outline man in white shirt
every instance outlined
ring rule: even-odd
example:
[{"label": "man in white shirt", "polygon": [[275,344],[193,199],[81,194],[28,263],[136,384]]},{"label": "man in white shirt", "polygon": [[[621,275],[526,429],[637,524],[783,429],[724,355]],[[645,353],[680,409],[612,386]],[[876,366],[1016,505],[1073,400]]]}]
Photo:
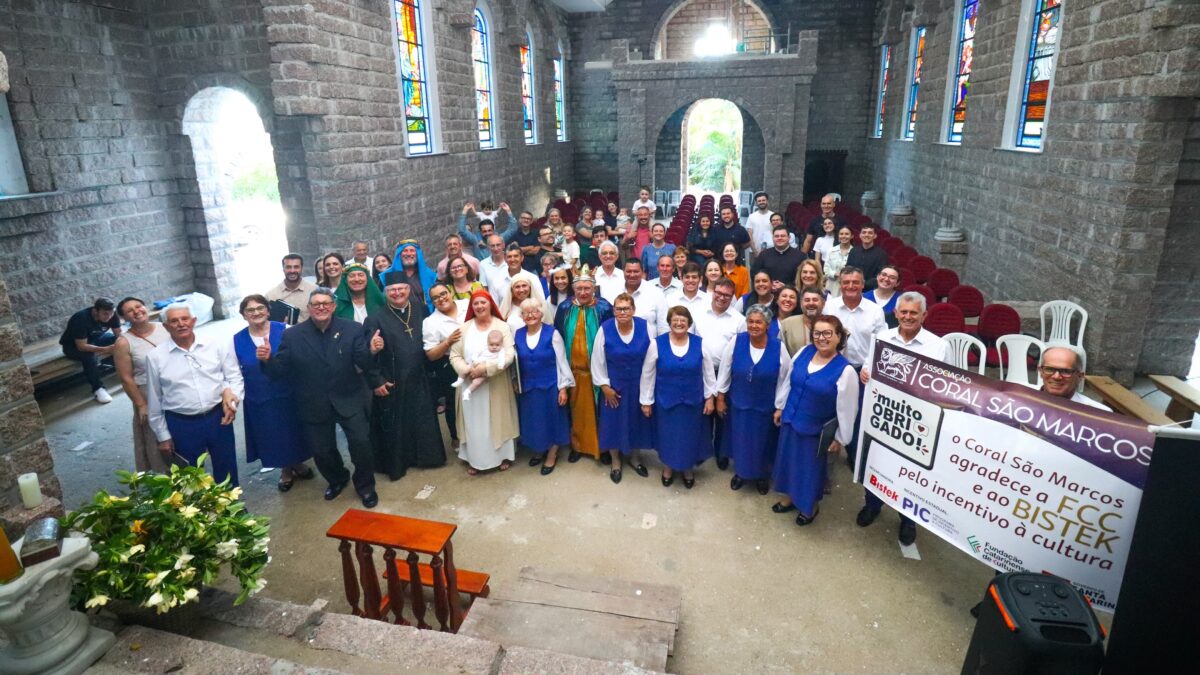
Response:
[{"label": "man in white shirt", "polygon": [[592,271],[599,294],[602,298],[611,304],[620,293],[624,291],[625,281],[623,271],[615,266],[619,257],[619,250],[616,244],[606,239],[600,246],[598,250],[598,256],[601,263],[600,267]]},{"label": "man in white shirt", "polygon": [[826,313],[838,317],[849,334],[843,354],[857,370],[861,370],[862,366],[870,357],[872,337],[886,329],[887,325],[882,308],[870,301],[863,298],[864,278],[860,269],[847,265],[840,271],[841,296],[829,299],[826,306]]},{"label": "man in white shirt", "polygon": [[710,298],[708,293],[699,289],[702,272],[700,266],[693,262],[688,262],[684,266],[681,278],[681,290],[669,301],[669,306],[681,306],[687,308],[694,318],[706,308],[710,306]]},{"label": "man in white shirt", "polygon": [[635,316],[645,320],[650,337],[653,338],[660,334],[667,332],[666,316],[668,309],[666,302],[662,294],[652,283],[645,281],[641,260],[632,257],[626,260],[623,270],[625,281],[624,292],[630,295],[634,300]]},{"label": "man in white shirt", "polygon": [[[725,276],[713,283],[709,294],[711,298],[711,305],[702,311],[693,314],[694,322],[691,328],[691,332],[701,337],[703,351],[713,364],[714,369],[719,370],[723,353],[728,342],[737,334],[746,331],[746,323],[744,317],[730,307],[735,293],[735,284]],[[714,416],[714,447],[716,451],[718,469],[726,470],[730,458],[721,455],[721,436],[723,432],[723,419]]]},{"label": "man in white shirt", "polygon": [[494,300],[499,301],[499,294],[507,290],[506,280],[508,266],[505,257],[505,245],[503,237],[497,234],[492,234],[487,237],[487,246],[490,256],[480,261],[480,280],[488,289]]},{"label": "man in white shirt", "polygon": [[308,318],[307,306],[309,293],[316,288],[315,284],[302,278],[304,261],[301,255],[293,253],[283,256],[282,263],[284,279],[280,284],[267,291],[264,295],[269,301],[280,301],[298,309],[299,315],[295,323],[302,322]]},{"label": "man in white shirt", "polygon": [[158,449],[168,456],[173,455],[193,465],[202,453],[209,453],[214,478],[219,482],[229,478],[232,485],[237,486],[238,480],[233,426],[238,404],[244,395],[243,378],[229,339],[219,340],[202,339],[194,333],[196,319],[188,305],[172,305],[165,311],[165,326],[171,336],[147,355],[148,421],[158,440]]},{"label": "man in white shirt", "polygon": [[355,262],[361,265],[365,266],[369,269],[373,269],[372,263],[369,252],[369,246],[367,242],[362,240],[355,240],[352,245],[352,254],[345,260],[345,266]]},{"label": "man in white shirt", "polygon": [[675,264],[673,258],[669,256],[660,257],[657,264],[658,277],[649,283],[663,295],[665,301],[669,303],[678,295],[682,293],[682,282],[674,276],[675,268]]},{"label": "man in white shirt", "polygon": [[769,210],[769,195],[765,192],[759,192],[754,196],[756,209],[747,218],[746,227],[750,234],[752,246],[755,253],[772,247],[773,243],[771,219],[773,212]]},{"label": "man in white shirt", "polygon": [[[890,328],[872,336],[867,358],[860,372],[861,382],[865,385],[869,382],[876,341],[894,344],[932,359],[945,362],[948,348],[945,340],[922,327],[927,311],[925,298],[920,293],[908,292],[898,298],[894,315],[898,322],[897,328]],[[883,501],[864,487],[865,503],[855,519],[859,527],[866,527],[873,523],[882,509]],[[917,532],[915,522],[900,514],[899,540],[902,545],[911,545],[915,540]]]},{"label": "man in white shirt", "polygon": [[1079,393],[1079,385],[1084,377],[1081,355],[1071,346],[1059,344],[1045,348],[1040,357],[1038,369],[1043,381],[1041,392],[1067,399],[1074,402],[1111,412],[1112,408]]}]

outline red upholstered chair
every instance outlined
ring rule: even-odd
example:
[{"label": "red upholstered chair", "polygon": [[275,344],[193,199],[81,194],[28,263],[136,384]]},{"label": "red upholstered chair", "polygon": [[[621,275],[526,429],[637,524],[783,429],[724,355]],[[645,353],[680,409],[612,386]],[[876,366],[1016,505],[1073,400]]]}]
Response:
[{"label": "red upholstered chair", "polygon": [[938,303],[929,307],[924,323],[924,327],[938,336],[944,336],[950,333],[963,332],[965,321],[961,309],[948,303]]},{"label": "red upholstered chair", "polygon": [[879,241],[879,246],[889,254],[889,256],[893,256],[896,251],[905,246],[905,244],[901,238],[890,236]]},{"label": "red upholstered chair", "polygon": [[917,282],[923,284],[927,282],[930,276],[937,266],[933,259],[926,256],[917,255],[910,260],[905,264],[915,273]]},{"label": "red upholstered chair", "polygon": [[890,232],[885,229],[878,227],[875,228],[877,239],[877,243],[882,246],[883,242],[888,240],[893,237]]},{"label": "red upholstered chair", "polygon": [[979,317],[984,305],[984,298],[981,292],[975,286],[960,284],[950,290],[948,297],[948,302],[957,306],[963,311],[964,317],[969,318],[974,318]]},{"label": "red upholstered chair", "polygon": [[995,346],[995,342],[1000,336],[1008,334],[1019,334],[1021,330],[1021,319],[1019,313],[1012,307],[997,302],[984,307],[980,315],[978,329],[980,338],[987,346],[987,354],[986,361],[988,366],[999,367],[1001,363],[1001,355]]},{"label": "red upholstered chair", "polygon": [[959,277],[955,271],[947,268],[936,268],[930,275],[927,282],[941,300],[948,297],[951,290],[960,284]]},{"label": "red upholstered chair", "polygon": [[619,194],[616,190],[611,192],[607,193],[607,200],[611,202],[619,204],[620,203],[619,198]]},{"label": "red upholstered chair", "polygon": [[897,284],[897,288],[903,289],[916,284],[914,273],[909,268],[903,267],[898,267],[899,277]]},{"label": "red upholstered chair", "polygon": [[931,307],[936,304],[938,304],[937,299],[932,290],[927,286],[919,284],[914,284],[903,287],[903,292],[916,292],[922,294],[926,300],[927,307]]},{"label": "red upholstered chair", "polygon": [[895,264],[905,267],[910,267],[910,262],[915,258],[919,256],[918,252],[913,248],[909,246],[903,246],[889,253],[890,261]]}]

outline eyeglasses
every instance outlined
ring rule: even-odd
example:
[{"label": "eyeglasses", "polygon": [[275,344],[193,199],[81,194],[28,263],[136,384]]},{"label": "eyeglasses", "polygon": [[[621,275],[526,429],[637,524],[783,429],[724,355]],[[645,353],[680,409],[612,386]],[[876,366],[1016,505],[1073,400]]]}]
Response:
[{"label": "eyeglasses", "polygon": [[1045,379],[1053,376],[1064,377],[1071,377],[1080,372],[1079,370],[1072,368],[1058,368],[1046,366],[1040,366],[1039,371]]},{"label": "eyeglasses", "polygon": [[435,294],[431,296],[432,300],[436,301],[440,301],[446,299],[450,297],[450,293],[446,292]]},{"label": "eyeglasses", "polygon": [[723,299],[730,299],[734,296],[732,293],[720,291],[716,291],[714,290],[712,294],[715,298],[716,297]]},{"label": "eyeglasses", "polygon": [[265,313],[269,310],[265,307],[261,306],[255,306],[253,307],[247,307],[244,311],[245,314],[256,315]]},{"label": "eyeglasses", "polygon": [[835,336],[835,332],[831,330],[824,331],[813,331],[811,334],[814,339],[831,339]]},{"label": "eyeglasses", "polygon": [[309,303],[309,307],[316,308],[329,308],[334,306],[336,304],[334,302],[326,301],[313,301]]},{"label": "eyeglasses", "polygon": [[613,308],[613,312],[632,312],[634,308],[626,306],[619,306]]}]

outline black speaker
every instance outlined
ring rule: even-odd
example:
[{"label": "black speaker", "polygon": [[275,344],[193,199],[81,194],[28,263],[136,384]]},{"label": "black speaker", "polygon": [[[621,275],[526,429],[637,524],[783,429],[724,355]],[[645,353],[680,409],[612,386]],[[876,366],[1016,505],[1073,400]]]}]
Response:
[{"label": "black speaker", "polygon": [[980,607],[977,623],[963,665],[962,674],[1011,675],[1018,674],[1078,675],[1099,673],[1104,661],[1103,631],[1086,599],[1064,579],[1045,574],[1015,572],[998,575],[990,582]]}]

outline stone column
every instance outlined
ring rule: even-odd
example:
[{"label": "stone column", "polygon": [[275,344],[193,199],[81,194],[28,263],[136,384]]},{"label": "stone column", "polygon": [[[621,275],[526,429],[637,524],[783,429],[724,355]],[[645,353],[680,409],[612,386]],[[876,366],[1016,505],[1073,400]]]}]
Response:
[{"label": "stone column", "polygon": [[883,220],[883,200],[881,194],[875,191],[865,191],[861,197],[862,213],[869,218],[876,224],[882,224]]},{"label": "stone column", "polygon": [[917,232],[915,212],[912,206],[907,204],[901,204],[892,207],[888,212],[888,230],[893,236],[900,237],[908,246],[914,246]]}]

